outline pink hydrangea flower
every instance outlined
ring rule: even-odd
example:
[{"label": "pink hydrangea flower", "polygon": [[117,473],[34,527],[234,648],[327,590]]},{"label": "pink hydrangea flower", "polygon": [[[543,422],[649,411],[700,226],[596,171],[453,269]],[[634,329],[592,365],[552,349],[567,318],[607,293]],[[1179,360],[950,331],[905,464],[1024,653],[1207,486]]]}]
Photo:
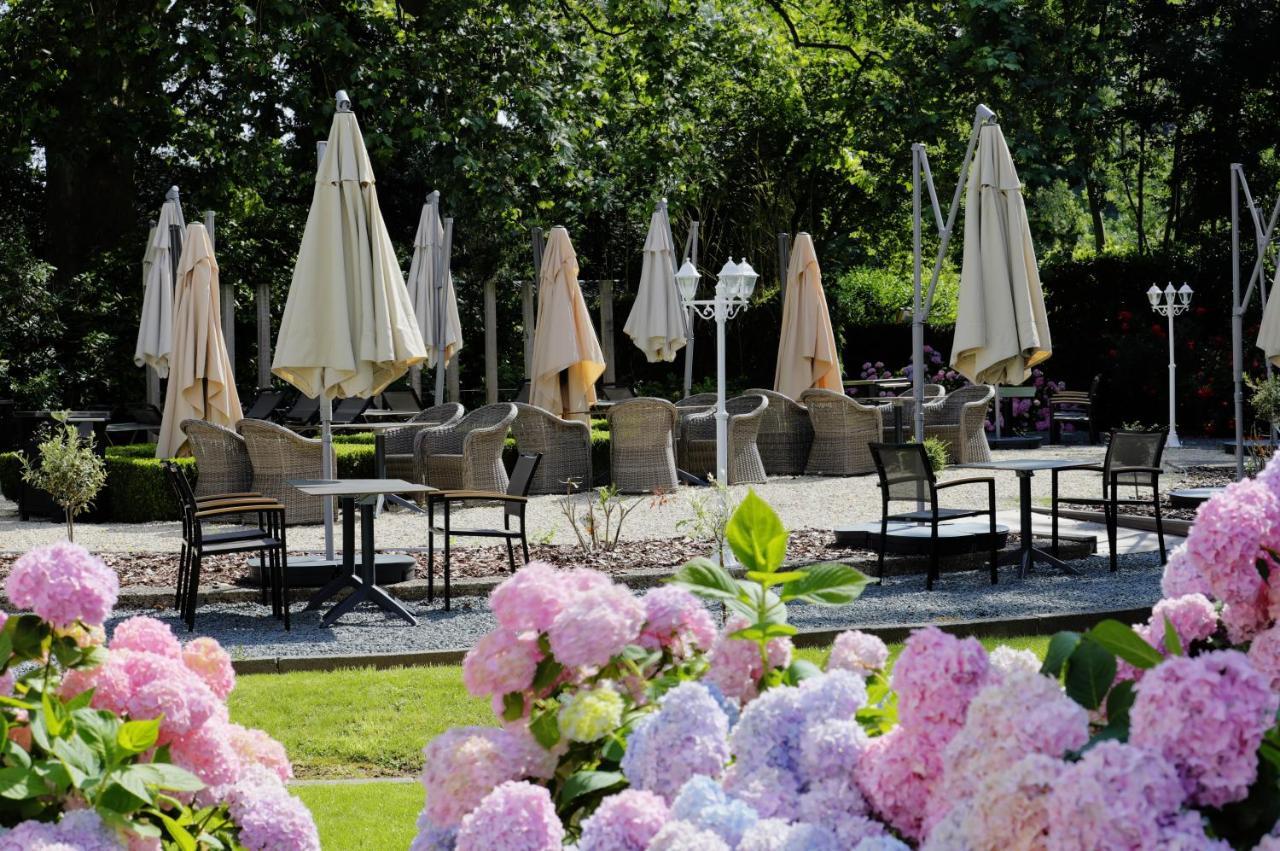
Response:
[{"label": "pink hydrangea flower", "polygon": [[964,810],[962,823],[964,838],[975,849],[1041,849],[1045,847],[1049,824],[1048,802],[1050,793],[1067,766],[1062,760],[1034,752],[998,773],[983,776]]},{"label": "pink hydrangea flower", "polygon": [[1248,651],[1248,659],[1255,669],[1269,679],[1271,691],[1280,692],[1280,626],[1273,626],[1254,637]]},{"label": "pink hydrangea flower", "polygon": [[730,756],[728,737],[729,720],[706,686],[698,682],[690,681],[679,684],[664,695],[658,711],[641,717],[635,724],[628,738],[626,750],[621,763],[621,769],[632,788],[650,791],[668,801],[672,800],[688,779],[696,774],[719,778]]},{"label": "pink hydrangea flower", "polygon": [[1207,640],[1216,632],[1218,625],[1218,615],[1212,602],[1203,594],[1193,593],[1178,597],[1162,599],[1154,605],[1144,637],[1157,649],[1164,649],[1165,618],[1172,624],[1185,651],[1194,642]]},{"label": "pink hydrangea flower", "polygon": [[989,681],[990,673],[986,652],[980,643],[974,638],[959,639],[935,627],[913,631],[892,671],[892,684],[899,697],[899,722],[943,746],[962,724],[969,702]]},{"label": "pink hydrangea flower", "polygon": [[1274,723],[1280,696],[1270,690],[1269,678],[1256,671],[1242,652],[1228,650],[1206,653],[1196,657],[1172,657],[1150,671],[1136,684],[1136,697],[1130,713],[1130,744],[1162,757],[1175,767],[1189,797],[1196,803],[1216,807],[1244,798],[1257,773],[1257,751],[1263,735]]},{"label": "pink hydrangea flower", "polygon": [[1158,756],[1129,745],[1106,740],[1087,751],[1080,761],[1067,766],[1054,785],[1048,800],[1048,851],[1130,851],[1134,849],[1158,848],[1161,828],[1175,817],[1184,799],[1183,790],[1174,767]]},{"label": "pink hydrangea flower", "polygon": [[182,646],[168,625],[154,618],[146,616],[134,616],[123,621],[116,625],[108,646],[110,650],[128,650],[149,652],[176,660],[182,659]]},{"label": "pink hydrangea flower", "polygon": [[301,800],[290,795],[281,783],[250,782],[237,783],[236,792],[229,799],[231,815],[240,828],[239,840],[249,851],[320,851],[321,847],[317,829],[311,814]]},{"label": "pink hydrangea flower", "polygon": [[645,610],[645,623],[638,644],[650,650],[666,649],[678,658],[684,658],[699,649],[704,650],[711,648],[716,636],[716,628],[710,613],[700,600],[685,589],[672,586],[661,586],[648,591],[642,600]]},{"label": "pink hydrangea flower", "polygon": [[123,846],[121,841],[93,810],[81,809],[65,813],[59,822],[23,821],[0,836],[0,851],[119,851]]},{"label": "pink hydrangea flower", "polygon": [[609,584],[575,596],[556,617],[548,632],[551,650],[556,659],[568,667],[602,667],[627,646],[637,640],[645,618],[644,607],[625,586]]},{"label": "pink hydrangea flower", "polygon": [[81,546],[67,541],[31,549],[15,562],[6,583],[6,590],[12,604],[18,608],[29,609],[56,628],[65,628],[78,621],[91,625],[102,625],[116,603],[119,587],[116,573]]},{"label": "pink hydrangea flower", "polygon": [[566,597],[564,590],[565,579],[564,572],[545,562],[533,561],[521,568],[512,576],[497,586],[490,595],[490,606],[499,623],[505,628],[517,634],[528,632],[541,633],[547,630],[561,610]]},{"label": "pink hydrangea flower", "polygon": [[689,821],[669,821],[655,836],[648,847],[647,851],[731,851],[730,846],[714,832],[701,828]]},{"label": "pink hydrangea flower", "polygon": [[[733,633],[746,627],[748,623],[744,617],[736,614],[726,622],[712,647],[709,657],[710,668],[705,677],[706,681],[716,686],[727,697],[740,703],[746,703],[757,697],[759,682],[765,672],[758,646],[753,642],[729,637]],[[785,667],[790,664],[792,644],[789,638],[771,639],[767,646],[770,667],[777,668]]]},{"label": "pink hydrangea flower", "polygon": [[644,790],[628,789],[604,799],[594,813],[584,821],[577,851],[644,851],[668,818],[668,806],[660,796]]},{"label": "pink hydrangea flower", "polygon": [[427,792],[424,814],[434,825],[444,828],[458,826],[465,815],[475,808],[488,793],[502,783],[530,776],[530,750],[519,736],[504,729],[469,726],[449,729],[432,740],[424,749],[425,762],[421,780]]},{"label": "pink hydrangea flower", "polygon": [[1211,593],[1208,581],[1201,573],[1197,565],[1189,556],[1185,544],[1180,544],[1169,553],[1162,577],[1162,591],[1165,597],[1179,597],[1189,594],[1197,593],[1207,595]]},{"label": "pink hydrangea flower", "polygon": [[242,773],[241,759],[232,743],[228,724],[216,719],[171,742],[171,755],[174,763],[194,773],[208,786],[222,786],[238,782]]},{"label": "pink hydrangea flower", "polygon": [[235,673],[230,655],[214,638],[200,637],[189,642],[181,649],[181,658],[185,666],[202,679],[219,698],[225,700],[235,687]]},{"label": "pink hydrangea flower", "polygon": [[934,742],[903,724],[872,740],[863,752],[855,770],[856,781],[865,798],[878,815],[903,835],[915,840],[922,839],[926,806],[942,770],[940,751]]},{"label": "pink hydrangea flower", "polygon": [[500,628],[485,635],[466,655],[463,662],[463,681],[469,693],[476,697],[491,695],[499,696],[514,692],[523,692],[531,687],[541,654],[538,650],[536,637],[522,638],[507,629]]},{"label": "pink hydrangea flower", "polygon": [[827,670],[847,670],[866,678],[876,672],[884,670],[889,658],[889,651],[884,642],[876,636],[856,630],[841,632],[835,639],[827,663]]},{"label": "pink hydrangea flower", "polygon": [[224,731],[228,741],[242,764],[255,764],[268,770],[283,782],[293,779],[294,773],[284,746],[264,731],[253,728],[247,728],[235,723],[221,722],[218,727]]},{"label": "pink hydrangea flower", "polygon": [[492,851],[499,848],[508,851],[560,851],[564,836],[564,830],[546,788],[525,782],[506,782],[493,789],[474,810],[463,818],[457,837],[456,851]]}]

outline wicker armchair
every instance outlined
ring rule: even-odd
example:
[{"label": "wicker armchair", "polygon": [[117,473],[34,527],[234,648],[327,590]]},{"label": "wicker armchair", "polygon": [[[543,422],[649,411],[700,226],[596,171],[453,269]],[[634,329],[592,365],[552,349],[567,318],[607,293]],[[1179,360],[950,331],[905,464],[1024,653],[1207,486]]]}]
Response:
[{"label": "wicker armchair", "polygon": [[681,399],[674,403],[675,407],[680,408],[715,406],[718,396],[714,393],[698,393]]},{"label": "wicker armchair", "polygon": [[814,432],[814,436],[805,471],[809,475],[846,476],[875,472],[875,466],[868,444],[881,441],[883,423],[881,409],[873,405],[865,405],[839,392],[820,389],[809,389],[802,394],[798,402],[808,410]]},{"label": "wicker armchair", "polygon": [[609,409],[607,417],[611,433],[610,452],[612,481],[620,491],[630,493],[648,493],[657,490],[673,490],[678,486],[673,444],[677,421],[676,406],[663,399],[641,397],[618,403]]},{"label": "wicker armchair", "polygon": [[[237,423],[237,431],[243,436],[252,468],[252,490],[285,505],[289,524],[318,523],[323,519],[323,498],[304,494],[286,483],[293,479],[322,479],[322,440],[302,437],[291,430],[267,421],[244,419]],[[336,454],[331,449],[331,468],[337,476]]]},{"label": "wicker armchair", "polygon": [[770,476],[779,475],[799,475],[804,472],[813,440],[813,427],[806,409],[786,395],[765,389],[750,389],[745,393],[765,396],[769,404],[763,415],[756,442],[766,474]]},{"label": "wicker armchair", "polygon": [[944,398],[942,405],[932,411],[926,404],[925,419],[925,437],[937,437],[947,443],[949,454],[959,463],[991,461],[990,449],[986,439],[985,426],[987,410],[994,395],[994,389],[988,385],[970,385],[955,390]]},{"label": "wicker armchair", "polygon": [[[757,394],[747,394],[726,400],[728,443],[728,484],[761,483],[767,481],[766,472],[757,445],[757,436],[769,403],[765,396]],[[716,414],[715,409],[688,417],[684,422],[680,450],[680,468],[700,476],[716,469]]]},{"label": "wicker armchair", "polygon": [[502,460],[502,450],[509,430],[517,415],[517,409],[512,402],[481,406],[455,423],[421,429],[416,436],[414,448],[416,480],[443,490],[461,489],[505,492],[510,480]]},{"label": "wicker armchair", "polygon": [[197,465],[198,479],[194,492],[196,498],[222,494],[250,492],[252,483],[252,469],[244,439],[232,430],[198,419],[186,419],[179,426],[186,435]]},{"label": "wicker armchair", "polygon": [[[927,422],[932,412],[935,416],[941,409],[944,403],[945,389],[941,384],[925,383],[924,388],[924,395],[925,401],[923,407]],[[901,404],[901,415],[905,437],[911,440],[914,436],[914,424],[915,420],[913,390],[909,389],[898,394],[898,398],[912,399],[912,401]],[[894,429],[892,421],[893,412],[886,412],[890,422],[885,423],[883,431],[885,442],[892,442],[895,438]]]},{"label": "wicker armchair", "polygon": [[567,481],[574,480],[580,489],[590,489],[592,485],[590,426],[580,421],[563,419],[542,408],[522,403],[516,403],[517,415],[511,427],[520,454],[541,454],[541,460],[535,469],[529,490],[532,494],[566,493]]},{"label": "wicker armchair", "polygon": [[423,409],[408,420],[405,426],[386,431],[384,435],[385,459],[385,477],[412,480],[416,477],[416,467],[414,459],[414,442],[418,433],[425,428],[452,425],[460,421],[464,416],[465,408],[459,403],[447,403]]}]

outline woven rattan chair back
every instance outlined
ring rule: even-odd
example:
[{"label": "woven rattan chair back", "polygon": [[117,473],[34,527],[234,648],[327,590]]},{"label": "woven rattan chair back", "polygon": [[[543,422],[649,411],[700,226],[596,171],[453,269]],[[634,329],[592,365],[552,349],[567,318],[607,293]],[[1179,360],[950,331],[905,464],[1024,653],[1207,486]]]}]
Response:
[{"label": "woven rattan chair back", "polygon": [[[1165,432],[1150,432],[1112,431],[1104,460],[1104,487],[1109,486],[1112,470],[1124,467],[1160,468],[1167,436]],[[1120,474],[1117,480],[1118,484],[1139,487],[1151,488],[1156,486],[1156,477],[1148,473],[1137,472]]]},{"label": "woven rattan chair back", "polygon": [[807,410],[795,400],[781,393],[761,388],[754,388],[745,392],[763,396],[770,402],[762,418],[757,443],[763,464],[768,475],[801,475],[804,471],[813,440],[813,427]]},{"label": "woven rattan chair back", "polygon": [[991,461],[990,449],[986,439],[985,424],[989,405],[994,396],[994,388],[984,384],[964,386],[944,396],[941,405],[926,403],[924,413],[926,436],[935,436],[947,443],[950,455],[960,463]]},{"label": "woven rattan chair back", "polygon": [[676,408],[699,407],[717,404],[717,395],[714,393],[698,393],[682,398],[674,403]]},{"label": "woven rattan chair back", "polygon": [[880,409],[872,405],[864,405],[840,392],[818,389],[809,389],[802,394],[799,401],[808,411],[814,432],[814,438],[805,471],[811,475],[856,475],[874,472],[875,468],[868,446],[869,442],[881,442],[883,421]]},{"label": "woven rattan chair back", "polygon": [[519,453],[539,453],[542,458],[531,486],[531,492],[536,494],[565,493],[572,487],[582,490],[590,489],[592,482],[590,429],[585,422],[560,418],[543,408],[516,402],[517,416],[511,427]]},{"label": "woven rattan chair back", "polygon": [[[303,494],[286,482],[293,479],[321,479],[322,442],[318,439],[304,438],[288,429],[265,421],[244,419],[237,424],[237,429],[244,438],[252,468],[252,490],[285,504],[290,523],[319,523],[323,516],[323,498]],[[331,470],[337,471],[336,455],[331,448]]]},{"label": "woven rattan chair back", "polygon": [[518,412],[513,403],[498,403],[484,406],[468,413],[459,421],[450,425],[420,429],[416,436],[413,453],[417,480],[441,488],[505,491],[508,484],[508,476],[501,457],[506,437]]},{"label": "woven rattan chair back", "polygon": [[[763,394],[750,393],[726,400],[725,406],[728,417],[728,484],[766,482],[767,474],[757,446],[758,430],[770,403]],[[679,457],[681,469],[699,476],[716,469],[716,413],[714,409],[682,417]]]},{"label": "woven rattan chair back", "polygon": [[194,494],[199,497],[248,491],[252,483],[252,467],[244,439],[232,430],[202,420],[186,419],[179,425],[186,435],[197,465],[198,479]]},{"label": "woven rattan chair back", "polygon": [[646,396],[618,403],[610,408],[607,415],[611,435],[610,444],[611,473],[613,482],[621,492],[640,493],[674,490],[678,483],[673,446],[673,442],[677,421],[676,407],[666,400]]},{"label": "woven rattan chair back", "polygon": [[[459,422],[465,414],[465,408],[459,403],[446,403],[421,410],[409,419],[404,427],[386,430],[384,437],[385,451],[388,456],[395,455],[412,456],[415,438],[418,432],[424,428],[449,425]],[[404,471],[394,473],[389,470],[387,474],[391,477],[404,477]],[[413,464],[410,458],[409,467]]]}]

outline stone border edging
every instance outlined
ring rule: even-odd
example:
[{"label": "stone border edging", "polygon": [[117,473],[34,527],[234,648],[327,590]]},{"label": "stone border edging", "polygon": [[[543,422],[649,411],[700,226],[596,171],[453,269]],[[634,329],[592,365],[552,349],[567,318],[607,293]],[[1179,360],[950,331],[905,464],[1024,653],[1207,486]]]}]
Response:
[{"label": "stone border edging", "polygon": [[[1055,633],[1064,630],[1084,631],[1104,619],[1112,618],[1128,623],[1141,621],[1151,613],[1149,608],[1143,608],[1050,614],[1000,620],[986,619],[933,624],[921,623],[861,627],[862,631],[876,635],[888,643],[903,641],[911,631],[931,625],[962,637],[994,638]],[[237,674],[287,673],[301,671],[331,671],[345,668],[368,667],[378,669],[459,664],[467,653],[466,648],[386,654],[358,654],[335,656],[269,657],[234,660],[233,666]],[[827,645],[840,633],[856,627],[802,631],[792,638],[797,647],[809,647]]]},{"label": "stone border edging", "polygon": [[[1122,527],[1141,531],[1156,532],[1154,517],[1120,514],[1117,518],[1117,524]],[[1105,525],[1106,520],[1103,513],[1076,509],[1060,509],[1058,513],[1060,517]],[[1186,537],[1193,522],[1174,518],[1163,518],[1164,533],[1177,537]],[[1044,516],[1052,516],[1052,509],[1040,506],[1032,506],[1032,512]]]}]

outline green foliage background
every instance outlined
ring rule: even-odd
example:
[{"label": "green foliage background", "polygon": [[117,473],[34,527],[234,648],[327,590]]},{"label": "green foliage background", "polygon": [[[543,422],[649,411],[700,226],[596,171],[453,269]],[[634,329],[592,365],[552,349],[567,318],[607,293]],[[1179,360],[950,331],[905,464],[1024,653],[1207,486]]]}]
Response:
[{"label": "green foliage background", "polygon": [[[239,303],[237,374],[247,392],[256,374],[251,303],[256,285],[269,283],[278,321],[311,196],[315,141],[327,135],[336,88],[350,91],[378,177],[383,214],[406,264],[422,199],[435,188],[456,224],[454,263],[468,344],[461,359],[463,388],[482,387],[482,286],[497,283],[501,385],[513,386],[522,374],[517,280],[530,276],[528,228],[564,224],[572,233],[584,278],[618,278],[618,375],[670,390],[678,370],[646,364],[622,334],[651,205],[667,196],[678,243],[692,220],[701,222],[701,265],[712,274],[728,255],[749,257],[762,275],[755,308],[735,320],[728,367],[748,385],[769,381],[780,305],[775,256],[777,232],[812,232],[826,273],[846,363],[906,359],[906,331],[891,324],[910,283],[910,142],[925,142],[946,203],[976,102],[997,110],[1023,180],[1061,356],[1049,362],[1050,376],[1077,385],[1123,356],[1145,378],[1126,403],[1162,385],[1162,342],[1146,321],[1145,287],[1175,274],[1200,293],[1181,375],[1206,388],[1225,378],[1228,165],[1243,163],[1258,195],[1269,195],[1280,176],[1273,131],[1280,117],[1280,64],[1273,61],[1280,7],[1254,0],[971,0],[961,3],[878,0],[672,0],[668,2],[479,0],[214,3],[161,0],[16,0],[0,5],[0,176],[7,190],[0,205],[0,393],[26,405],[122,403],[142,396],[143,376],[132,364],[144,237],[170,183],[181,186],[189,220],[214,209],[220,266]],[[1193,394],[1188,420],[1220,429],[1225,411]],[[946,351],[947,296],[932,341]],[[697,373],[710,372],[712,348],[702,336]],[[1103,327],[1077,336],[1082,314]]]}]

